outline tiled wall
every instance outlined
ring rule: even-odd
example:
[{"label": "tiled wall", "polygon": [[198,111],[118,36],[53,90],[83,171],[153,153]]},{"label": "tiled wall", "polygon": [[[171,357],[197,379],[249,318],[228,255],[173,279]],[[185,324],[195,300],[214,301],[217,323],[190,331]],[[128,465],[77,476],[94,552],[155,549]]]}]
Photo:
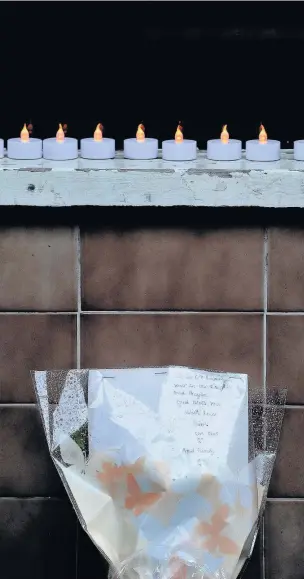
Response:
[{"label": "tiled wall", "polygon": [[37,409],[29,372],[33,369],[83,367],[181,364],[249,373],[258,385],[289,385],[288,401],[279,453],[272,479],[264,525],[251,562],[246,571],[246,579],[302,579],[304,575],[304,490],[304,408],[304,228],[250,225],[239,222],[232,227],[228,218],[220,225],[210,223],[203,211],[195,213],[196,219],[172,221],[173,209],[160,224],[155,212],[155,221],[129,223],[127,218],[111,226],[111,218],[104,227],[104,213],[100,210],[94,226],[75,221],[59,225],[35,222],[24,226],[1,225],[0,233],[0,578],[6,579],[104,579],[108,568],[78,525],[62,485],[49,457]]}]

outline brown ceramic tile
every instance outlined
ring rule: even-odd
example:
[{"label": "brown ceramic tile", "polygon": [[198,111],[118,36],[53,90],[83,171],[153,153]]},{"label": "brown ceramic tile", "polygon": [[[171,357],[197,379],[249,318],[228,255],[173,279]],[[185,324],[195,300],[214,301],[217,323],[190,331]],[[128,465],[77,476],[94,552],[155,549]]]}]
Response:
[{"label": "brown ceramic tile", "polygon": [[269,273],[268,296],[268,309],[271,311],[304,311],[304,229],[296,229],[272,228],[269,233]]},{"label": "brown ceramic tile", "polygon": [[73,228],[19,228],[0,228],[0,309],[8,311],[73,311],[77,309],[76,272],[76,251]]},{"label": "brown ceramic tile", "polygon": [[288,387],[288,402],[294,404],[304,404],[304,359],[303,355],[304,347],[304,316],[284,315],[270,315],[267,320],[267,381],[269,386],[274,387]]},{"label": "brown ceramic tile", "polygon": [[112,231],[84,232],[82,239],[82,288],[83,310],[218,310],[262,310],[263,266],[263,230],[219,229],[214,231],[183,229],[156,228],[120,232]]},{"label": "brown ceramic tile", "polygon": [[181,365],[188,365],[196,367],[248,373],[257,384],[261,384],[262,364],[262,317],[258,314],[150,314],[84,314],[82,318],[81,332],[82,344],[82,367],[106,367]]},{"label": "brown ceramic tile", "polygon": [[67,369],[76,365],[76,320],[74,315],[0,315],[0,402],[27,402],[36,401],[30,373],[31,370],[60,369]]},{"label": "brown ceramic tile", "polygon": [[38,411],[35,406],[4,406],[0,407],[0,496],[50,496],[65,495],[65,491],[58,474],[49,455],[45,436]]},{"label": "brown ceramic tile", "polygon": [[67,501],[52,499],[0,499],[0,546],[1,578],[6,579],[60,579],[76,579],[76,517],[71,504]]},{"label": "brown ceramic tile", "polygon": [[269,496],[274,497],[304,497],[304,463],[301,449],[303,445],[304,419],[304,409],[286,407],[278,452],[271,480],[269,492]]},{"label": "brown ceramic tile", "polygon": [[304,551],[303,547],[304,535],[304,502],[270,502],[267,504],[265,520],[265,549],[266,571],[266,579],[302,579],[304,566]]}]

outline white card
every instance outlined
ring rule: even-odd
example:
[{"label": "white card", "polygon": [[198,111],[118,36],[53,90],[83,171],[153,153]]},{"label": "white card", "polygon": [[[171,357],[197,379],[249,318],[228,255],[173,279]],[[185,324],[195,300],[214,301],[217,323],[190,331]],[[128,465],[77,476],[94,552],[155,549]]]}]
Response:
[{"label": "white card", "polygon": [[170,460],[175,477],[180,477],[189,467],[189,463],[194,467],[201,469],[210,461],[225,464],[233,470],[241,468],[248,463],[248,408],[247,375],[210,372],[180,367],[111,370],[91,370],[89,374],[89,429],[90,449],[102,451],[112,449],[124,461],[134,461],[142,455],[149,456],[153,461]]}]

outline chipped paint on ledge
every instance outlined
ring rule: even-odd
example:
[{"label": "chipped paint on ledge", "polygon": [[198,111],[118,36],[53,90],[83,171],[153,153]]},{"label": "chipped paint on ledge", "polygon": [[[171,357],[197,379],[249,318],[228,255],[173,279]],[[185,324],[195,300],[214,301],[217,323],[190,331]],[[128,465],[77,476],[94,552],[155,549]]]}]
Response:
[{"label": "chipped paint on ledge", "polygon": [[16,161],[6,158],[0,161],[0,205],[43,206],[65,207],[74,206],[194,206],[217,207],[304,207],[304,163],[293,161],[290,152],[283,152],[281,161],[274,163],[253,163],[242,160],[230,163],[207,161],[205,153],[199,153],[196,161],[181,163],[164,162],[160,159],[145,161],[129,161],[118,154],[117,158],[106,161],[92,161],[79,158],[73,161],[53,162],[44,160],[30,161],[30,165],[25,161]]}]

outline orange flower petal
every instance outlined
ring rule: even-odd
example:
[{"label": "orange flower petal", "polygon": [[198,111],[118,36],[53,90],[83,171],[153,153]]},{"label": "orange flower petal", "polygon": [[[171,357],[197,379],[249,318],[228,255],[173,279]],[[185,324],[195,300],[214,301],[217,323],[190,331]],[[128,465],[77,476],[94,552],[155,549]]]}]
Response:
[{"label": "orange flower petal", "polygon": [[130,494],[131,495],[137,495],[141,493],[140,488],[133,474],[129,473],[127,476],[127,485],[128,491]]},{"label": "orange flower petal", "polygon": [[128,474],[127,481],[128,495],[125,500],[125,507],[129,510],[134,510],[134,514],[137,516],[141,514],[150,506],[160,499],[163,493],[142,493],[138,484],[135,478],[132,474]]},{"label": "orange flower petal", "polygon": [[224,554],[236,554],[240,551],[236,543],[227,537],[219,536],[218,539],[218,546],[220,551]]},{"label": "orange flower petal", "polygon": [[161,493],[146,493],[140,497],[139,500],[134,509],[134,512],[135,516],[138,516],[147,510],[147,508],[151,506],[161,498]]},{"label": "orange flower petal", "polygon": [[213,531],[216,533],[220,533],[226,525],[227,524],[226,520],[229,514],[229,508],[228,506],[224,504],[225,505],[221,505],[214,515],[212,517],[212,523]]},{"label": "orange flower petal", "polygon": [[204,535],[208,535],[212,533],[212,525],[208,523],[204,522],[201,522],[197,527],[197,532],[200,534]]},{"label": "orange flower petal", "polygon": [[208,550],[211,552],[213,552],[217,550],[218,543],[217,538],[218,537],[212,537],[212,536],[204,542],[203,546]]}]

